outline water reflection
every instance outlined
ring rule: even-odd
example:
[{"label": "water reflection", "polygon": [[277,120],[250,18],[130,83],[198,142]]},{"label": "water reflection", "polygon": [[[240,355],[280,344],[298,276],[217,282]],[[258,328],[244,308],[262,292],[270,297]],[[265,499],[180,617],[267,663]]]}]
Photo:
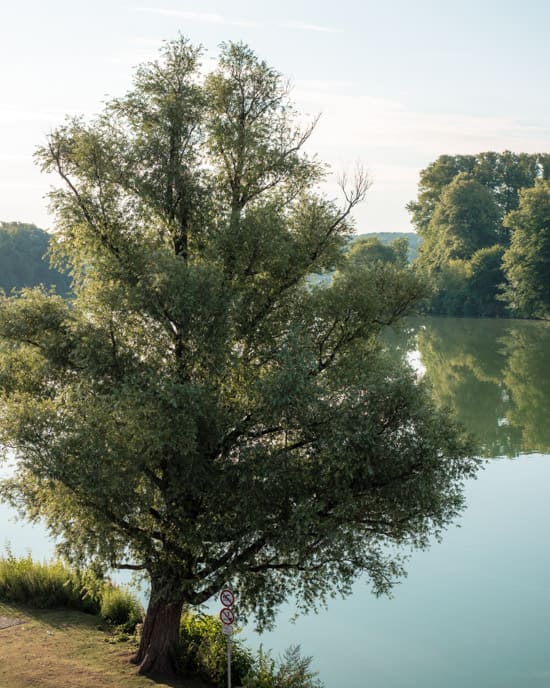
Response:
[{"label": "water reflection", "polygon": [[513,457],[523,453],[549,453],[550,447],[550,323],[527,321],[432,318],[415,325],[418,349],[435,397],[440,404],[450,407],[467,429],[479,438],[482,455],[488,457],[506,456]]}]

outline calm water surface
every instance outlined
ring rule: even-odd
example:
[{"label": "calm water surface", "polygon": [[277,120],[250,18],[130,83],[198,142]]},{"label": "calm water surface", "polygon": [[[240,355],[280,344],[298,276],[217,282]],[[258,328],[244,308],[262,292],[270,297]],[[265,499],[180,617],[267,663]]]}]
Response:
[{"label": "calm water surface", "polygon": [[[412,554],[408,578],[395,588],[393,599],[375,599],[369,592],[366,580],[357,582],[352,597],[333,601],[326,611],[290,622],[292,606],[281,608],[276,631],[258,636],[249,628],[244,631],[249,645],[262,644],[277,654],[290,644],[300,644],[304,653],[314,656],[314,664],[327,688],[550,688],[550,364],[550,324],[510,321],[431,319],[415,326],[416,359],[431,382],[437,399],[454,409],[463,424],[479,437],[486,468],[467,487],[467,508],[458,525],[447,532],[443,542],[426,551]],[[10,521],[14,513],[0,504],[0,539],[11,541],[13,551],[23,553],[29,548],[35,557],[49,556],[53,549],[42,528]]]}]

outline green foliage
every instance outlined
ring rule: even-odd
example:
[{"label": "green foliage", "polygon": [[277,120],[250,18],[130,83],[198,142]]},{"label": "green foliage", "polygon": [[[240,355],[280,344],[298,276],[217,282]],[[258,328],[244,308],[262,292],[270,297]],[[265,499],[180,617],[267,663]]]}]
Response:
[{"label": "green foliage", "polygon": [[[416,234],[403,232],[385,232],[380,233],[370,233],[358,235],[351,238],[348,245],[343,249],[348,260],[363,262],[378,260],[380,262],[391,262],[403,268],[417,257],[420,240]],[[328,285],[334,273],[328,271],[323,274],[314,274],[309,277],[309,283],[316,286]]]},{"label": "green foliage", "polygon": [[502,265],[503,247],[497,244],[488,248],[480,249],[473,254],[470,260],[448,260],[433,277],[434,293],[426,309],[430,313],[449,316],[504,317],[508,314],[501,297],[504,280]]},{"label": "green foliage", "polygon": [[[524,189],[531,188],[541,179],[547,179],[550,168],[550,156],[546,154],[516,154],[506,151],[501,154],[489,152],[471,156],[442,156],[421,172],[418,199],[408,205],[418,232],[423,239],[418,260],[419,268],[431,274],[437,287],[435,296],[428,305],[428,312],[438,314],[500,317],[507,314],[503,302],[502,291],[504,280],[503,252],[510,244],[515,214]],[[516,313],[542,312],[523,303],[519,288],[513,289],[509,287],[506,291],[506,298]],[[465,261],[462,278],[457,280],[459,270],[455,260]],[[547,282],[540,271],[536,278],[539,287]],[[519,246],[520,242],[517,238],[514,245]]]},{"label": "green foliage", "polygon": [[143,610],[141,606],[134,596],[128,591],[112,585],[106,584],[101,593],[99,613],[104,620],[126,632],[133,632],[137,624],[142,622],[143,618]]},{"label": "green foliage", "polygon": [[460,316],[464,315],[464,306],[467,298],[468,290],[468,284],[471,276],[471,272],[468,261],[457,259],[450,260],[444,265],[440,269],[436,276],[432,276],[433,290],[434,294],[426,306],[426,312],[448,316],[456,315]]},{"label": "green foliage", "polygon": [[71,570],[59,561],[39,563],[33,560],[30,554],[24,557],[15,557],[8,546],[5,556],[0,558],[0,599],[7,602],[15,602],[33,607],[45,608],[56,607],[67,607],[92,614],[99,612],[101,590],[104,584],[90,571],[83,572]]},{"label": "green foliage", "polygon": [[65,607],[92,614],[100,614],[105,621],[131,632],[142,619],[143,611],[136,599],[127,591],[112,585],[91,569],[82,571],[71,569],[58,561],[40,563],[33,560],[30,554],[24,557],[15,557],[8,546],[5,556],[0,557],[0,600],[40,608],[50,608]]},{"label": "green foliage", "polygon": [[284,653],[282,658],[277,662],[272,658],[269,652],[265,653],[260,649],[252,671],[243,679],[243,688],[321,688],[322,684],[316,677],[316,673],[311,670],[312,658],[301,655],[299,646],[291,646]]},{"label": "green foliage", "polygon": [[347,253],[347,260],[353,264],[378,262],[383,263],[391,263],[403,268],[407,265],[408,259],[408,241],[404,238],[396,238],[392,242],[384,244],[378,237],[358,237],[350,247]]},{"label": "green foliage", "polygon": [[412,216],[412,222],[421,237],[428,226],[443,191],[460,172],[471,173],[475,164],[475,156],[455,156],[443,155],[420,172],[419,191],[417,200],[409,203],[407,207]]},{"label": "green foliage", "polygon": [[468,284],[468,291],[465,314],[470,314],[482,317],[503,317],[507,315],[506,309],[501,297],[504,283],[503,261],[504,247],[496,243],[491,247],[480,249],[474,253],[469,263],[470,271],[470,276]]},{"label": "green foliage", "polygon": [[545,181],[538,184],[533,188],[524,190],[521,194],[519,208],[506,216],[505,224],[512,232],[511,245],[504,255],[503,266],[507,281],[505,292],[505,298],[513,311],[521,316],[550,319],[550,183]]},{"label": "green foliage", "polygon": [[417,258],[419,247],[422,241],[420,236],[413,232],[376,232],[372,233],[365,233],[357,235],[352,241],[359,241],[372,238],[376,238],[384,245],[390,244],[398,239],[406,241],[408,246],[407,255],[408,262],[411,262]]},{"label": "green foliage", "polygon": [[[321,688],[321,683],[315,679],[316,674],[310,669],[312,658],[301,656],[299,647],[289,647],[279,661],[272,659],[271,654],[264,652],[261,648],[255,657],[234,634],[231,640],[232,681],[234,685],[241,685],[245,688]],[[221,620],[213,616],[186,610],[182,615],[180,625],[180,650],[183,673],[197,674],[220,688],[227,686],[227,638],[222,632]]]},{"label": "green foliage", "polygon": [[0,597],[1,601],[18,603],[40,608],[65,607],[96,614],[99,610],[98,599],[89,595],[84,589],[84,580],[80,574],[71,570],[59,562],[38,563],[33,560],[30,554],[19,558],[15,557],[8,548],[5,555],[0,558]]},{"label": "green foliage", "polygon": [[[415,271],[390,262],[355,266],[341,253],[353,231],[349,213],[365,196],[369,181],[360,169],[338,204],[318,192],[325,168],[302,151],[313,127],[300,127],[283,78],[240,43],[223,46],[217,67],[205,75],[199,64],[201,52],[182,38],[166,44],[158,61],[140,67],[130,94],[106,104],[103,114],[89,122],[75,117],[53,132],[37,156],[44,170],[59,174],[61,187],[50,194],[56,219],[54,257],[73,272],[75,296],[70,305],[39,291],[26,291],[15,299],[0,299],[0,442],[13,447],[19,462],[16,476],[2,484],[1,493],[33,516],[42,514],[69,560],[143,569],[150,577],[152,598],[138,655],[142,671],[166,670],[177,632],[158,623],[154,615],[205,602],[227,583],[238,589],[241,615],[255,614],[261,626],[271,623],[277,606],[292,594],[305,609],[335,593],[347,593],[358,574],[366,573],[377,593],[388,592],[403,572],[404,551],[426,546],[461,512],[463,483],[478,470],[471,445],[449,416],[434,407],[428,390],[407,365],[388,358],[381,338],[385,329],[413,311],[427,289]],[[329,286],[311,286],[309,275],[339,269]]]},{"label": "green foliage", "polygon": [[[180,633],[182,668],[184,672],[198,674],[207,680],[222,688],[227,684],[227,660],[226,637],[222,632],[222,622],[214,616],[203,614],[195,614],[186,610],[182,615],[180,626]],[[235,685],[240,685],[243,680],[253,669],[253,656],[233,634],[231,642],[232,646],[232,680]]]},{"label": "green foliage", "polygon": [[[420,173],[419,190],[417,199],[409,203],[407,207],[411,213],[413,223],[418,233],[423,236],[428,226],[445,190],[459,174],[464,173],[485,187],[491,194],[499,210],[500,220],[508,212],[517,208],[519,201],[519,191],[524,188],[533,186],[539,178],[548,179],[550,174],[550,154],[543,153],[535,154],[515,153],[508,151],[498,153],[489,151],[473,155],[442,155]],[[504,244],[508,243],[504,229],[498,240]]]},{"label": "green foliage", "polygon": [[46,232],[33,225],[16,222],[0,222],[0,289],[9,294],[14,289],[43,285],[47,288],[54,287],[59,294],[67,294],[70,289],[70,283],[66,276],[50,268],[46,255],[48,251],[50,242],[50,235]]},{"label": "green foliage", "polygon": [[465,173],[459,173],[443,191],[424,235],[424,241],[421,247],[419,260],[421,264],[433,270],[441,267],[450,260],[459,259],[469,259],[475,251],[492,245],[497,242],[498,209],[489,191],[481,184]]}]

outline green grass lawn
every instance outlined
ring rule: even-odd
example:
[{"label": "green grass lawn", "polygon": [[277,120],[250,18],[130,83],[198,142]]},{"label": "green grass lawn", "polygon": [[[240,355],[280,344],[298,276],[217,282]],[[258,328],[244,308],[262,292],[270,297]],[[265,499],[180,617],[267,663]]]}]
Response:
[{"label": "green grass lawn", "polygon": [[178,681],[156,681],[136,675],[136,668],[128,662],[135,648],[135,642],[113,643],[113,637],[98,617],[70,610],[38,610],[0,603],[0,617],[16,617],[24,623],[0,629],[0,688],[207,688],[207,684],[196,679],[189,679]]}]

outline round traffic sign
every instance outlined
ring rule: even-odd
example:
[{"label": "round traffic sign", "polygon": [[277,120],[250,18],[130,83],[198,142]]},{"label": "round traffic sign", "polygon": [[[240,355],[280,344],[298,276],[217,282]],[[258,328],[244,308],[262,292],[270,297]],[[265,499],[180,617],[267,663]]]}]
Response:
[{"label": "round traffic sign", "polygon": [[228,608],[223,608],[220,612],[219,616],[221,620],[224,625],[233,625],[235,618],[234,614],[232,610]]},{"label": "round traffic sign", "polygon": [[227,607],[231,607],[233,605],[235,598],[234,593],[229,589],[223,589],[220,595],[220,600],[223,606]]}]

